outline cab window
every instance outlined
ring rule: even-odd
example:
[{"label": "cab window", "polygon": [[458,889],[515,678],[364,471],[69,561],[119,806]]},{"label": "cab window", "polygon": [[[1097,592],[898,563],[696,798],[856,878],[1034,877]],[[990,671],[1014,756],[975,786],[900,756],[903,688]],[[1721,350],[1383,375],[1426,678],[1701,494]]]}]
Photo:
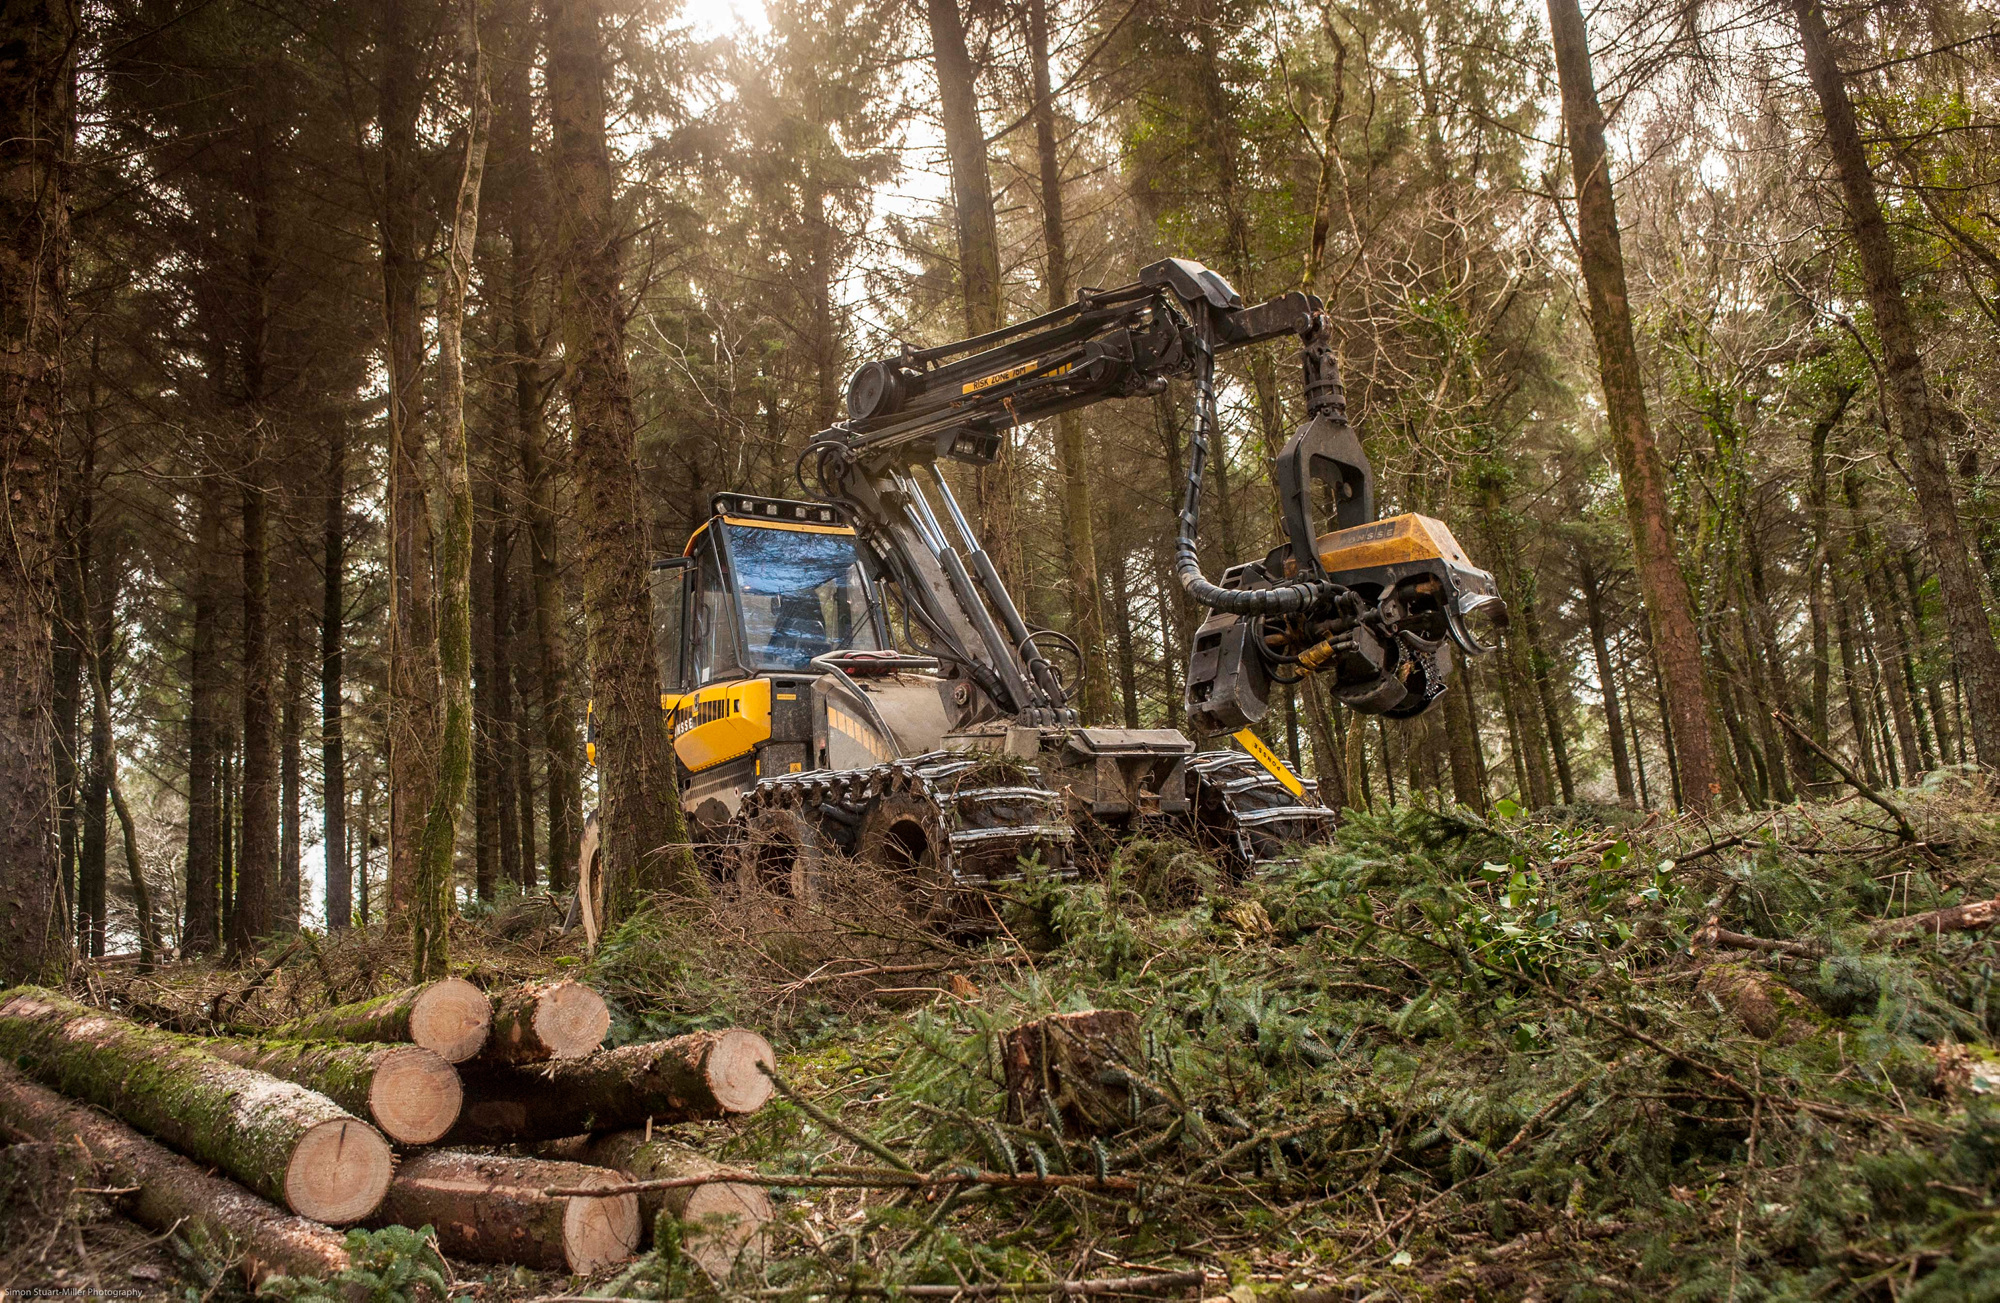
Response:
[{"label": "cab window", "polygon": [[731,524],[726,526],[729,555],[739,581],[746,646],[745,663],[761,670],[793,671],[806,669],[814,657],[836,650],[876,650],[880,647],[852,535],[766,528]]},{"label": "cab window", "polygon": [[696,561],[694,587],[686,606],[691,626],[688,639],[689,673],[684,681],[699,686],[718,678],[735,678],[741,673],[729,592],[723,581],[723,574],[710,532],[698,541],[694,555]]}]

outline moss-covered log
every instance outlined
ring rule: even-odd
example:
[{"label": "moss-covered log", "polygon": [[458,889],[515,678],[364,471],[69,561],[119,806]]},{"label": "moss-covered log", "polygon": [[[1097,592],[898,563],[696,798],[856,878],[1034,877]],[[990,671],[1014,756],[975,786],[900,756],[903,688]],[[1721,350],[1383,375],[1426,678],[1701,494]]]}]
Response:
[{"label": "moss-covered log", "polygon": [[273,1039],[417,1044],[438,1054],[452,1064],[466,1061],[479,1052],[488,1039],[493,1007],[485,992],[460,978],[446,978],[354,1004],[338,1007],[286,1023],[266,1034]]},{"label": "moss-covered log", "polygon": [[619,1184],[620,1173],[578,1163],[434,1150],[404,1161],[375,1220],[375,1225],[432,1226],[446,1256],[480,1262],[517,1264],[537,1269],[590,1273],[624,1260],[636,1253],[640,1235],[638,1198],[630,1193],[599,1198],[546,1196],[545,1188],[586,1188]]},{"label": "moss-covered log", "polygon": [[199,1165],[143,1136],[125,1124],[38,1085],[13,1068],[0,1063],[0,1119],[20,1132],[55,1144],[80,1146],[97,1169],[105,1186],[137,1190],[120,1198],[120,1208],[141,1224],[160,1233],[177,1232],[203,1254],[235,1261],[252,1287],[273,1276],[325,1277],[346,1270],[350,1264],[343,1235],[321,1224],[288,1213],[234,1183],[204,1172]]},{"label": "moss-covered log", "polygon": [[621,1130],[658,1122],[708,1120],[757,1111],[769,1097],[773,1086],[763,1070],[775,1062],[765,1038],[742,1028],[694,1033],[661,1042],[625,1046],[574,1060],[559,1060],[536,1066],[468,1070],[465,1075],[467,1104],[449,1139],[453,1143],[497,1143],[551,1140],[593,1131]]},{"label": "moss-covered log", "polygon": [[197,1047],[219,1058],[306,1086],[359,1116],[369,1117],[389,1138],[405,1145],[431,1144],[448,1132],[459,1114],[464,1096],[456,1068],[441,1056],[420,1046],[330,1042],[263,1041],[216,1038],[195,1042]]},{"label": "moss-covered log", "polygon": [[602,997],[588,986],[567,980],[526,985],[494,994],[491,1033],[477,1060],[483,1064],[523,1064],[582,1057],[600,1048],[610,1023],[609,1009]]},{"label": "moss-covered log", "polygon": [[215,1166],[258,1193],[312,1219],[334,1225],[360,1220],[377,1206],[388,1186],[394,1160],[388,1144],[374,1128],[319,1093],[292,1082],[216,1059],[188,1041],[73,1002],[51,991],[29,987],[0,993],[0,1053],[47,1086],[100,1107],[190,1156]]},{"label": "moss-covered log", "polygon": [[[762,1187],[720,1180],[712,1184],[639,1192],[642,1232],[649,1238],[658,1215],[664,1210],[691,1228],[682,1242],[682,1250],[718,1282],[727,1281],[739,1265],[755,1268],[765,1253],[766,1225],[773,1215],[770,1201]],[[542,1149],[544,1156],[565,1158],[624,1173],[637,1182],[707,1176],[727,1169],[691,1149],[637,1129],[556,1142]]]}]

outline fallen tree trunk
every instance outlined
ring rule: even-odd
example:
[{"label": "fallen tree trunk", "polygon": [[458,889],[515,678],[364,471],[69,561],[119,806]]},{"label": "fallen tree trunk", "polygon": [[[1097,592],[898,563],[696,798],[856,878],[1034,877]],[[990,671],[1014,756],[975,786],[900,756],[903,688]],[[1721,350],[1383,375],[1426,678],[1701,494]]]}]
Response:
[{"label": "fallen tree trunk", "polygon": [[1002,1056],[1009,1120],[1018,1124],[1045,1117],[1051,1108],[1059,1114],[1062,1127],[1089,1135],[1110,1135],[1130,1125],[1130,1090],[1118,1068],[1131,1068],[1143,1061],[1137,1013],[1124,1010],[1089,1010],[1052,1016],[1021,1025],[1005,1034]]},{"label": "fallen tree trunk", "polygon": [[571,980],[525,985],[494,996],[491,1032],[476,1061],[490,1065],[520,1065],[555,1059],[579,1058],[598,1050],[610,1026],[610,1012],[603,998],[589,987]]},{"label": "fallen tree trunk", "polygon": [[1874,929],[1876,939],[1885,939],[1924,935],[1936,936],[1945,932],[1982,930],[2000,923],[2000,896],[1883,922]]},{"label": "fallen tree trunk", "polygon": [[693,1033],[661,1042],[626,1046],[574,1060],[556,1060],[539,1066],[468,1070],[465,1077],[467,1104],[448,1142],[473,1144],[546,1141],[588,1132],[624,1130],[656,1122],[710,1120],[757,1111],[771,1095],[773,1085],[764,1071],[776,1062],[765,1038],[741,1028]]},{"label": "fallen tree trunk", "polygon": [[177,1231],[201,1253],[234,1257],[252,1289],[273,1276],[326,1277],[346,1270],[350,1265],[342,1234],[314,1221],[290,1214],[143,1136],[125,1124],[40,1086],[6,1064],[0,1064],[0,1118],[24,1133],[62,1145],[80,1145],[99,1170],[106,1185],[137,1189],[120,1200],[120,1208],[145,1227],[160,1233]]},{"label": "fallen tree trunk", "polygon": [[387,1188],[393,1165],[392,1150],[376,1130],[319,1093],[262,1072],[233,1065],[196,1049],[190,1040],[142,1026],[38,988],[24,987],[0,994],[0,1052],[33,1077],[63,1093],[97,1105],[191,1157],[216,1166],[256,1192],[314,1220],[338,1225],[362,1219],[377,1206]]},{"label": "fallen tree trunk", "polygon": [[[771,1202],[761,1187],[721,1179],[707,1184],[639,1192],[642,1234],[649,1241],[656,1219],[663,1210],[693,1228],[685,1234],[681,1249],[717,1282],[727,1282],[739,1264],[754,1267],[763,1260],[767,1224],[772,1218]],[[544,1156],[569,1159],[620,1172],[635,1182],[718,1175],[729,1169],[684,1146],[659,1138],[649,1139],[644,1130],[629,1130],[556,1142],[541,1149]]]},{"label": "fallen tree trunk", "polygon": [[289,1022],[262,1034],[276,1040],[324,1040],[372,1043],[410,1043],[429,1049],[451,1063],[461,1063],[475,1056],[487,1042],[493,1011],[488,995],[461,978],[448,978],[358,1003],[339,1007]]},{"label": "fallen tree trunk", "polygon": [[308,1087],[355,1114],[370,1117],[390,1139],[410,1146],[434,1143],[449,1131],[460,1113],[464,1094],[456,1068],[438,1054],[415,1044],[379,1045],[339,1042],[283,1042],[213,1038],[193,1043],[215,1057]]},{"label": "fallen tree trunk", "polygon": [[579,1163],[433,1150],[408,1159],[401,1165],[373,1224],[434,1227],[441,1251],[449,1257],[587,1274],[627,1259],[637,1251],[640,1235],[638,1198],[630,1193],[599,1197],[551,1197],[542,1192],[549,1187],[591,1188],[618,1184],[619,1174]]}]

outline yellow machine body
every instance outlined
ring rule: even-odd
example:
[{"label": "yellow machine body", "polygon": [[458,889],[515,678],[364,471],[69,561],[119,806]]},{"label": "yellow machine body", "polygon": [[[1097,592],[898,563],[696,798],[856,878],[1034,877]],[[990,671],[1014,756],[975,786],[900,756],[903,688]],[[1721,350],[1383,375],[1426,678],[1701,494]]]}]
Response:
[{"label": "yellow machine body", "polygon": [[673,733],[676,756],[689,771],[695,773],[748,754],[771,737],[771,681],[760,678],[724,683],[675,696],[663,694],[661,700]]},{"label": "yellow machine body", "polygon": [[1441,521],[1413,512],[1321,535],[1314,543],[1324,570],[1331,576],[1425,562],[1441,561],[1470,571],[1474,567],[1446,525]]}]

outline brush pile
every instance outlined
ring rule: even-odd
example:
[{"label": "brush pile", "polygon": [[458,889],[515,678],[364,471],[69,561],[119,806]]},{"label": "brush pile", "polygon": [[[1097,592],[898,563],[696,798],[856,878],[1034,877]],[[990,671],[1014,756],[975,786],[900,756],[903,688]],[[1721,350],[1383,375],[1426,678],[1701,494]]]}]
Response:
[{"label": "brush pile", "polygon": [[[2000,1273],[2000,1011],[1991,997],[2000,831],[1988,779],[1948,772],[1894,797],[1909,834],[1857,801],[1802,804],[1707,825],[1594,808],[1477,817],[1410,806],[1350,814],[1335,843],[1267,876],[1232,886],[1184,845],[1134,846],[1097,882],[1031,882],[1003,903],[1001,936],[974,949],[890,961],[858,949],[844,966],[816,946],[722,952],[699,941],[715,924],[656,915],[612,935],[595,971],[608,988],[656,993],[642,1021],[698,1009],[764,1016],[783,1048],[789,1094],[747,1124],[719,1157],[784,1187],[765,1288],[801,1296],[921,1288],[1071,1291],[1103,1275],[1206,1270],[1208,1294],[1359,1297],[1971,1297]],[[669,1297],[688,1285],[661,1262],[627,1282],[631,1296]]]},{"label": "brush pile", "polygon": [[[217,1251],[233,1246],[247,1281],[337,1277],[354,1269],[345,1225],[432,1227],[436,1248],[451,1258],[586,1275],[631,1259],[647,1240],[638,1197],[616,1189],[634,1179],[705,1170],[700,1155],[650,1142],[652,1125],[718,1120],[755,1113],[772,1093],[773,1054],[763,1036],[737,1028],[693,1032],[657,1042],[602,1049],[611,1014],[599,993],[573,980],[541,981],[486,990],[454,977],[255,1030],[255,1035],[203,1036],[163,1030],[37,987],[0,992],[0,1124],[50,1145],[80,1142],[137,1221]],[[678,1202],[674,1215],[694,1224],[689,1248],[725,1275],[758,1246],[768,1210],[761,1193],[719,1184]],[[537,1143],[565,1138],[577,1159],[533,1153]],[[512,1146],[512,1153],[468,1151],[473,1144]]]}]

